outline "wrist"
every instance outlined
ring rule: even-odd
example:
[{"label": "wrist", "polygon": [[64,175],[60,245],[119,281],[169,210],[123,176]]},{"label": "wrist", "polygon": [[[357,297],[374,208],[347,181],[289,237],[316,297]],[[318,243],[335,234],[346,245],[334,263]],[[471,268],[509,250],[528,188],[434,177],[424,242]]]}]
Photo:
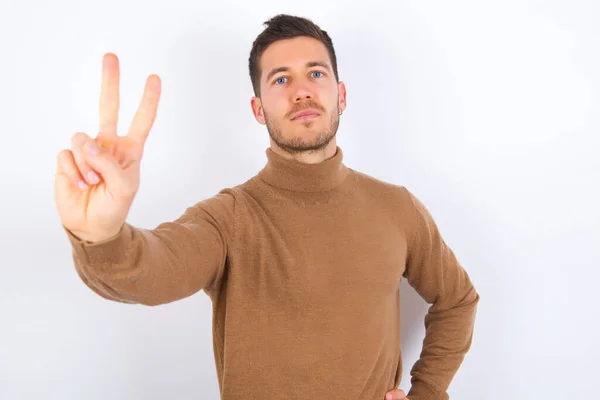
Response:
[{"label": "wrist", "polygon": [[114,230],[100,233],[93,233],[81,232],[69,230],[74,237],[78,240],[86,244],[98,244],[104,242],[110,241],[117,237],[120,233],[122,229],[122,225],[118,230]]}]

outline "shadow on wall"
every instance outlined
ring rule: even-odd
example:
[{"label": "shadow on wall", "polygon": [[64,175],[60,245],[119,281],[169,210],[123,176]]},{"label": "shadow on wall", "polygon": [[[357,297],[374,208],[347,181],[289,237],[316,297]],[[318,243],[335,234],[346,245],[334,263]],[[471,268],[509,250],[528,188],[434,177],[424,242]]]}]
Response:
[{"label": "shadow on wall", "polygon": [[406,279],[402,279],[400,286],[400,317],[401,321],[400,330],[400,340],[402,353],[403,371],[400,388],[407,391],[410,387],[410,370],[419,357],[425,333],[424,322],[424,318],[428,310],[429,306],[420,296],[408,283]]}]

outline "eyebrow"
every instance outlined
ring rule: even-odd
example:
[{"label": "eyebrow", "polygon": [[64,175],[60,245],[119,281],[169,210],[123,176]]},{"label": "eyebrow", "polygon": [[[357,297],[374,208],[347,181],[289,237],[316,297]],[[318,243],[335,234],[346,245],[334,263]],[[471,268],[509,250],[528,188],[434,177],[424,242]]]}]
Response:
[{"label": "eyebrow", "polygon": [[[278,67],[271,70],[267,75],[265,79],[265,81],[269,81],[274,75],[280,72],[282,72],[289,71],[290,67],[281,66],[283,67]],[[310,61],[305,64],[306,69],[307,68],[311,68],[312,67],[319,66],[324,68],[328,70],[330,69],[329,64],[326,63],[321,61]]]}]

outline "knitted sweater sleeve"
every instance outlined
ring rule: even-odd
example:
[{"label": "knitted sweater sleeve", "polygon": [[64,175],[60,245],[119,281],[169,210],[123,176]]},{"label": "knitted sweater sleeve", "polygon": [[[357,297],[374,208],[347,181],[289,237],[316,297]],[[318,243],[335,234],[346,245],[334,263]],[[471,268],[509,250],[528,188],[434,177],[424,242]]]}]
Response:
[{"label": "knitted sweater sleeve", "polygon": [[213,197],[187,208],[183,214],[175,220],[162,223],[153,229],[141,229],[126,222],[117,235],[101,242],[89,243],[82,241],[65,228],[72,250],[73,261],[77,274],[90,289],[102,297],[113,301],[154,306],[185,298],[203,289],[208,290],[219,285],[224,272],[229,244],[233,228],[235,199],[232,194],[223,191]]},{"label": "knitted sweater sleeve", "polygon": [[445,242],[432,216],[420,200],[408,191],[409,204],[413,215],[412,231],[409,235],[409,241],[407,260],[404,276],[408,282],[425,301],[431,305],[425,317],[426,332],[420,357],[411,369],[411,388],[407,396],[412,400],[449,400],[447,389],[471,346],[477,305],[480,297],[465,270],[458,261],[456,256]]}]

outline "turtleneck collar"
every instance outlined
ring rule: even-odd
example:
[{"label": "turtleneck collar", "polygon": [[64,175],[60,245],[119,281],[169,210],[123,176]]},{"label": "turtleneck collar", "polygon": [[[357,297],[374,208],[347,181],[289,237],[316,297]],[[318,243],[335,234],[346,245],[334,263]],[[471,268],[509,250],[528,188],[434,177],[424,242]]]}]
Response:
[{"label": "turtleneck collar", "polygon": [[340,147],[336,145],[336,153],[328,159],[316,164],[306,164],[293,159],[288,159],[275,152],[270,148],[266,149],[267,162],[264,168],[259,172],[258,177],[268,184],[276,187],[292,191],[303,192],[320,192],[332,190],[340,186],[349,173],[348,167],[343,164],[343,153]]}]

